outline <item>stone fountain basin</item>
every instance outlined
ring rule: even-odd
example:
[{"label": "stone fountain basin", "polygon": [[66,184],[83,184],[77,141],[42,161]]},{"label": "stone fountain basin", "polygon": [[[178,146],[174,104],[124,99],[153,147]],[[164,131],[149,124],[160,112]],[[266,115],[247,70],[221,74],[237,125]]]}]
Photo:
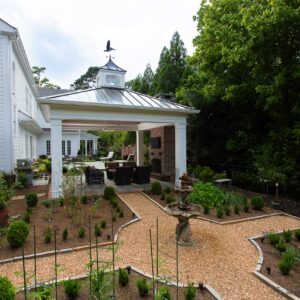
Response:
[{"label": "stone fountain basin", "polygon": [[201,213],[202,208],[200,205],[196,204],[188,204],[188,205],[184,210],[179,207],[179,203],[172,203],[168,205],[167,205],[165,209],[170,215],[177,217],[181,217],[190,218],[199,216]]}]

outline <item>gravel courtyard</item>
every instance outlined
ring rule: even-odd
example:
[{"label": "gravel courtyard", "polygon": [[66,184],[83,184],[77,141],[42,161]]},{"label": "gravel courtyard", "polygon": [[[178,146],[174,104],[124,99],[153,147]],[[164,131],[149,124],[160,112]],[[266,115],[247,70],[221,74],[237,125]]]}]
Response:
[{"label": "gravel courtyard", "polygon": [[[184,283],[191,282],[197,283],[201,281],[210,285],[226,300],[243,299],[285,299],[250,274],[255,268],[258,257],[257,250],[246,238],[272,230],[281,230],[285,228],[300,228],[300,220],[285,216],[274,216],[268,218],[228,225],[218,225],[200,220],[191,220],[191,226],[195,243],[192,247],[179,247],[179,260],[180,282]],[[125,266],[129,264],[147,273],[151,273],[149,233],[149,228],[152,228],[153,241],[156,241],[156,221],[158,217],[159,227],[159,248],[170,255],[175,255],[175,235],[176,219],[170,216],[140,193],[121,194],[122,199],[143,219],[127,227],[122,230],[118,238],[119,248],[117,254],[118,266]],[[87,265],[89,258],[88,251],[84,250],[58,256],[58,262],[61,266],[59,272],[59,278],[87,273]],[[38,281],[53,279],[54,274],[53,263],[54,257],[45,257],[37,260]],[[22,271],[22,261],[0,265],[0,275],[6,275],[18,286],[22,286],[22,277],[14,273]],[[175,281],[175,261],[165,256],[161,255],[164,262],[160,269],[172,275]],[[26,265],[28,276],[32,275],[33,265],[32,260],[27,260]],[[104,250],[99,250],[99,256],[101,260],[109,259],[109,254]],[[95,259],[95,251],[92,255]],[[153,246],[155,254],[155,243]]]}]

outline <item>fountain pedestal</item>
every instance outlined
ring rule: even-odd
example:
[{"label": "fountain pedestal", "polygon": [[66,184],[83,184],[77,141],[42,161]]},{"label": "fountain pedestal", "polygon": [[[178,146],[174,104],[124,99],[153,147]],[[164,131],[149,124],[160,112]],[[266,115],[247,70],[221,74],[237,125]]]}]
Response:
[{"label": "fountain pedestal", "polygon": [[179,245],[188,246],[193,244],[192,238],[192,233],[190,225],[189,219],[200,215],[201,211],[201,205],[191,204],[187,201],[187,195],[193,190],[192,187],[188,186],[189,187],[175,188],[175,192],[179,194],[179,198],[177,203],[173,203],[166,206],[167,212],[178,219],[178,223],[176,227],[176,241]]}]

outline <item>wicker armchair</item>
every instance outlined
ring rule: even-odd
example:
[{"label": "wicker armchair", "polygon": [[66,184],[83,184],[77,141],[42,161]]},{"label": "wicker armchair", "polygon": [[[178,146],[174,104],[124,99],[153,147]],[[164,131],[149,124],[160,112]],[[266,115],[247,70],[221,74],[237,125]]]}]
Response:
[{"label": "wicker armchair", "polygon": [[152,169],[152,167],[150,166],[137,166],[135,169],[133,176],[133,182],[138,184],[142,184],[149,183],[150,181],[150,177]]},{"label": "wicker armchair", "polygon": [[117,167],[115,172],[114,175],[114,181],[116,185],[127,185],[131,183],[133,178],[133,168],[131,167]]}]

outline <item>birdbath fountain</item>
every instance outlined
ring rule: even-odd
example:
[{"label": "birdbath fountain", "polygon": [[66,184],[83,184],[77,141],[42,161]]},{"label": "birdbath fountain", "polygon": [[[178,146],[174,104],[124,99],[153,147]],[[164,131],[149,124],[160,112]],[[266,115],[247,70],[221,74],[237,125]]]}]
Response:
[{"label": "birdbath fountain", "polygon": [[192,234],[190,226],[189,219],[194,218],[200,215],[201,211],[201,206],[196,204],[189,203],[188,198],[188,194],[193,191],[192,186],[188,185],[188,178],[186,174],[184,174],[180,177],[181,181],[181,187],[177,187],[173,190],[178,194],[178,201],[170,204],[166,206],[166,211],[171,215],[178,219],[178,223],[176,227],[176,242],[180,245],[189,246],[193,244],[193,242],[191,238]]}]

